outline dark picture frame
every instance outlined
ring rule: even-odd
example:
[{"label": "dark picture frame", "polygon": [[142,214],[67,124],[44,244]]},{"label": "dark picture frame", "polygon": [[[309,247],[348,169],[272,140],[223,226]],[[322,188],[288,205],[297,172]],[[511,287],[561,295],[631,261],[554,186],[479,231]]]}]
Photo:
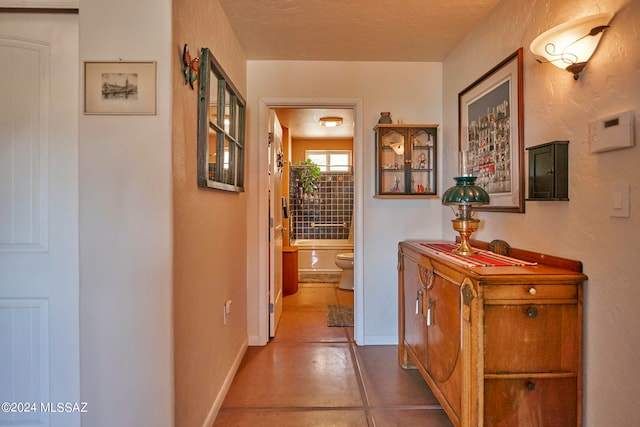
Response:
[{"label": "dark picture frame", "polygon": [[524,213],[525,206],[524,154],[523,61],[523,47],[514,52],[458,94],[458,141],[460,175],[472,175],[477,177],[476,184],[488,191],[491,201],[489,205],[473,207],[477,210],[518,213]]}]

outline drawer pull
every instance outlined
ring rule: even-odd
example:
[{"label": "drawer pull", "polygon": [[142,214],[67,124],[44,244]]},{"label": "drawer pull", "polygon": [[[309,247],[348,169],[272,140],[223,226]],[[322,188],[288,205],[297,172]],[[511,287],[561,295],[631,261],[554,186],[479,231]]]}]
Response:
[{"label": "drawer pull", "polygon": [[527,312],[528,317],[532,318],[536,318],[538,314],[538,310],[534,307],[528,307]]},{"label": "drawer pull", "polygon": [[432,324],[432,307],[434,303],[434,300],[430,298],[428,302],[427,314],[426,323],[427,326],[431,326]]},{"label": "drawer pull", "polygon": [[420,305],[422,294],[422,290],[418,290],[417,293],[415,305],[415,314],[417,315],[421,314],[420,311]]},{"label": "drawer pull", "polygon": [[530,381],[527,384],[527,389],[530,391],[534,391],[535,389],[535,383],[534,383]]},{"label": "drawer pull", "polygon": [[537,291],[534,287],[530,287],[532,288],[529,288],[528,293],[533,296],[534,295],[536,295]]}]

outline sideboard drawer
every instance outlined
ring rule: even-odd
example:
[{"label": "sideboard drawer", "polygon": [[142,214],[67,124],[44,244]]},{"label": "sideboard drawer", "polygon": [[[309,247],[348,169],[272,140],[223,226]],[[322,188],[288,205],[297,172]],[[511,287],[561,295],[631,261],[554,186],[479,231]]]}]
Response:
[{"label": "sideboard drawer", "polygon": [[579,358],[578,337],[575,331],[580,327],[577,304],[530,304],[528,305],[487,305],[484,312],[485,322],[484,335],[485,357],[485,373],[552,372],[568,372],[577,370]]},{"label": "sideboard drawer", "polygon": [[484,383],[484,426],[525,426],[529,427],[560,426],[577,426],[577,379],[573,378],[529,378],[507,379],[486,379]]},{"label": "sideboard drawer", "polygon": [[490,285],[484,286],[484,296],[485,300],[496,300],[515,299],[524,300],[529,299],[533,300],[544,299],[577,299],[578,293],[578,289],[577,285],[546,285],[533,284],[529,285]]}]

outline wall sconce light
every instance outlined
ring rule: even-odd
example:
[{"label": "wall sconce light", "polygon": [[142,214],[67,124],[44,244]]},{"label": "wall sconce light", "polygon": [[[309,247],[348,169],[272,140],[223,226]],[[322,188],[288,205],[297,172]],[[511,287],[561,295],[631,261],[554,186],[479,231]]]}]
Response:
[{"label": "wall sconce light", "polygon": [[458,248],[452,252],[462,255],[470,255],[477,252],[469,245],[469,236],[478,229],[480,221],[472,217],[472,206],[489,204],[490,200],[488,193],[482,188],[475,185],[476,176],[463,176],[454,178],[456,185],[450,188],[443,194],[442,201],[443,205],[458,205],[458,211],[456,214],[456,218],[452,220],[453,229],[459,233],[461,238],[461,242]]},{"label": "wall sconce light", "polygon": [[319,119],[321,125],[327,127],[336,127],[342,125],[343,121],[344,120],[340,117],[322,117]]},{"label": "wall sconce light", "polygon": [[539,35],[530,45],[530,49],[539,63],[549,63],[573,73],[574,80],[578,79],[581,72],[597,47],[604,30],[609,28],[609,24],[615,13],[602,13],[585,17],[556,26]]}]

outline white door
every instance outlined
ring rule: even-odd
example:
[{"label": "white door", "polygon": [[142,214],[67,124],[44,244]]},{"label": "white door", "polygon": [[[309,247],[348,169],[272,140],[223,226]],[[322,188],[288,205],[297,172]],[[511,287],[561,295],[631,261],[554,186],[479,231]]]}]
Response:
[{"label": "white door", "polygon": [[40,426],[71,427],[80,425],[80,411],[92,409],[79,401],[79,276],[78,215],[78,123],[79,102],[78,19],[77,14],[0,13],[0,154],[0,402],[13,402],[0,409],[0,426]]},{"label": "white door", "polygon": [[270,314],[269,325],[270,337],[274,337],[281,317],[283,306],[283,273],[282,256],[283,236],[285,231],[284,227],[282,189],[283,145],[283,134],[281,125],[274,111],[269,109],[269,186],[270,226],[269,251],[270,255],[269,282],[269,309]]}]

